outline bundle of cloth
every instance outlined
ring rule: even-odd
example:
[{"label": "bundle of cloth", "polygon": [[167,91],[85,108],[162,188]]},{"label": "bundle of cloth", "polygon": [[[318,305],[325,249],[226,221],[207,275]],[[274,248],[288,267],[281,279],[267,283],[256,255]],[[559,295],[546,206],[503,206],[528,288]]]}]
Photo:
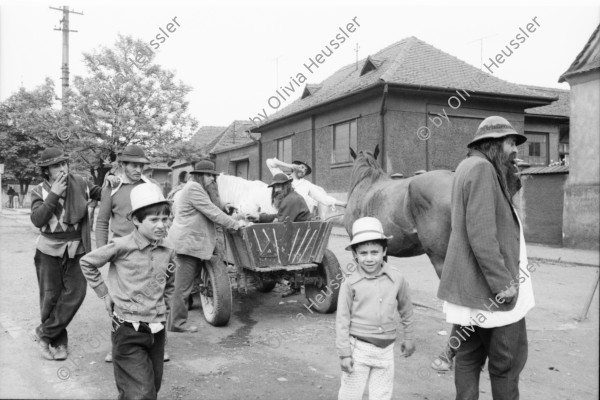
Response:
[{"label": "bundle of cloth", "polygon": [[267,213],[277,213],[271,203],[271,190],[266,183],[258,180],[252,181],[230,175],[220,174],[217,178],[217,182],[220,198],[223,203],[231,203],[237,210],[239,218],[243,218],[248,213],[260,212]]}]

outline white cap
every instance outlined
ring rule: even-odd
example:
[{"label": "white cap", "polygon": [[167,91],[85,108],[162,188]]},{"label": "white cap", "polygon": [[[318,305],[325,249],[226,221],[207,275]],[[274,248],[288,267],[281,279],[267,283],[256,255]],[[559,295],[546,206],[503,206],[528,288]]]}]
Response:
[{"label": "white cap", "polygon": [[350,245],[346,246],[346,250],[352,250],[352,246],[361,243],[374,240],[389,240],[394,236],[385,236],[381,222],[377,218],[369,217],[358,218],[353,224],[352,229],[352,239]]},{"label": "white cap", "polygon": [[153,183],[143,183],[134,187],[131,192],[130,196],[132,211],[128,215],[129,220],[134,212],[140,209],[151,205],[163,203],[170,204],[170,202],[165,199],[159,186]]}]

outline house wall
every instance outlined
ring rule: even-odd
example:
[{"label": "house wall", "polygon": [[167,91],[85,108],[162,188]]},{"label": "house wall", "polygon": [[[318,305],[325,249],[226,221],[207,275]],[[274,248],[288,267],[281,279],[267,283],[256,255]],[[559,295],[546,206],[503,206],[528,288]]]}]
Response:
[{"label": "house wall", "polygon": [[524,230],[524,235],[527,242],[537,243],[558,246],[562,246],[564,189],[568,174],[541,174],[537,175],[523,175],[521,179],[523,186],[520,192],[518,208]]},{"label": "house wall", "polygon": [[235,175],[235,162],[244,159],[248,159],[249,163],[248,172],[248,180],[256,180],[260,179],[258,166],[260,162],[259,157],[258,145],[254,144],[245,147],[227,151],[216,154],[214,159],[216,164],[216,170],[219,172],[224,172],[230,175]]},{"label": "house wall", "polygon": [[161,187],[165,196],[169,193],[172,188],[172,178],[170,175],[172,171],[170,170],[161,170],[150,169],[143,171],[144,175],[156,181]]},{"label": "house wall", "polygon": [[172,171],[171,183],[172,187],[176,187],[179,183],[179,174],[183,171],[187,171],[188,173],[193,170],[193,166],[189,163],[185,163],[177,166],[173,166]]},{"label": "house wall", "polygon": [[599,211],[600,161],[598,151],[600,144],[600,70],[567,79],[571,87],[570,106],[571,110],[570,127],[570,171],[565,190],[563,223],[564,231],[563,243],[567,247],[594,249],[599,249],[600,234]]}]

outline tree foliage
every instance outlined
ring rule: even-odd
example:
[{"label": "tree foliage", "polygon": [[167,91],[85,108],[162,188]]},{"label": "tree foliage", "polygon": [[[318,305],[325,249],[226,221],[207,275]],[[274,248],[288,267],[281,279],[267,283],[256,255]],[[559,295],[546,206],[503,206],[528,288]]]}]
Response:
[{"label": "tree foliage", "polygon": [[52,108],[55,98],[54,83],[47,77],[45,83],[30,91],[22,88],[11,96],[0,105],[0,162],[5,164],[5,178],[19,181],[20,195],[25,195],[30,184],[39,178],[39,171],[35,166],[41,151],[48,146],[60,146],[61,144],[52,128],[60,125],[58,113]]},{"label": "tree foliage", "polygon": [[71,135],[68,144],[80,162],[88,168],[97,181],[101,181],[119,151],[129,144],[137,144],[143,146],[149,155],[157,157],[164,156],[164,149],[189,137],[198,124],[188,113],[189,102],[185,98],[192,88],[176,80],[174,73],[153,63],[154,54],[143,41],[120,35],[113,49],[105,47],[83,54],[83,61],[89,74],[85,77],[75,76],[73,86],[65,105]]}]

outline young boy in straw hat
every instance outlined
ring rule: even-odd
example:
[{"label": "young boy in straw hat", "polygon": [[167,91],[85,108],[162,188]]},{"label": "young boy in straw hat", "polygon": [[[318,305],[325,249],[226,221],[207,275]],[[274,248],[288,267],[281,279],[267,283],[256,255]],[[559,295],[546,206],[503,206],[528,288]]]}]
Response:
[{"label": "young boy in straw hat", "polygon": [[385,263],[387,244],[391,236],[385,236],[381,223],[377,218],[365,217],[355,221],[352,228],[352,240],[346,250],[351,250],[358,267],[342,282],[339,294],[336,323],[336,345],[340,359],[342,374],[341,384],[338,399],[342,400],[355,399],[362,399],[365,386],[369,384],[369,398],[381,400],[392,398],[394,378],[394,346],[399,313],[404,332],[404,339],[401,346],[401,353],[408,358],[416,350],[412,339],[413,327],[413,311],[408,285],[398,270]]},{"label": "young boy in straw hat", "polygon": [[[85,277],[98,296],[104,300],[106,309],[112,320],[112,354],[115,379],[120,399],[156,399],[161,386],[165,338],[165,327],[171,296],[174,289],[175,251],[165,240],[170,213],[170,204],[163,196],[159,187],[151,183],[142,183],[131,190],[131,211],[128,216],[136,227],[134,231],[90,253],[81,259],[81,267]],[[98,269],[110,261],[106,284]]]}]

